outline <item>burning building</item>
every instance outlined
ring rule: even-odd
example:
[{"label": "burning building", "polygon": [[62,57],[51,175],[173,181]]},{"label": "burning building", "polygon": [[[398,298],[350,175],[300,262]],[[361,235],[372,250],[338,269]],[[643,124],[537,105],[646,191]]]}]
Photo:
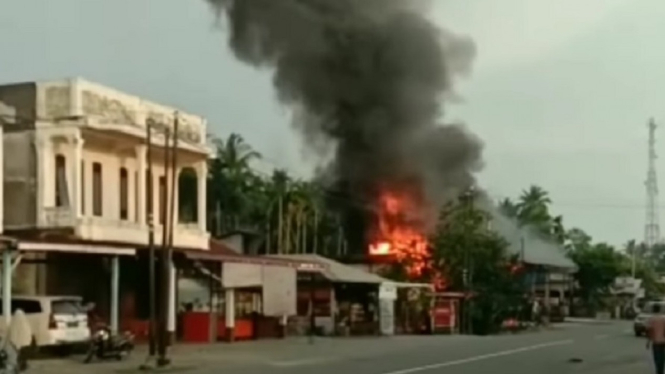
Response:
[{"label": "burning building", "polygon": [[427,236],[434,226],[439,208],[474,183],[474,173],[481,168],[481,142],[462,125],[441,125],[444,103],[455,94],[453,87],[456,79],[468,73],[475,54],[475,45],[469,38],[457,35],[435,24],[427,17],[429,1],[379,0],[207,0],[228,26],[230,48],[238,59],[261,68],[274,70],[273,82],[279,99],[283,104],[301,109],[305,112],[296,125],[313,152],[318,152],[322,159],[330,159],[328,152],[332,149],[332,161],[320,168],[320,178],[345,198],[335,200],[335,207],[343,212],[350,249],[378,255],[390,255],[399,260],[409,258],[414,265],[408,271],[417,273],[428,256]]}]

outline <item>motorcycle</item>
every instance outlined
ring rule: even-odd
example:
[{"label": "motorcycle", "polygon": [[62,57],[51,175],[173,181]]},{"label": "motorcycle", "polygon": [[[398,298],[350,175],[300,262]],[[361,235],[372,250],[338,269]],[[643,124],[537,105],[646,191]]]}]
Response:
[{"label": "motorcycle", "polygon": [[19,353],[12,343],[5,343],[3,338],[0,349],[0,374],[17,374],[27,369],[26,365],[21,363],[19,357]]},{"label": "motorcycle", "polygon": [[95,358],[100,360],[113,359],[121,360],[128,356],[134,349],[134,336],[128,332],[118,335],[112,334],[110,329],[105,326],[95,331],[91,337],[88,351],[85,358],[84,363],[90,363]]}]

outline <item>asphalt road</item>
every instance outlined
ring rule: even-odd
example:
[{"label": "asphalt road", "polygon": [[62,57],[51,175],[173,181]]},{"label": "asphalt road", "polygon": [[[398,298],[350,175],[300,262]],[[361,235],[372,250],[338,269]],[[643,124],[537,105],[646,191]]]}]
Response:
[{"label": "asphalt road", "polygon": [[409,374],[415,373],[430,374],[436,373],[457,374],[561,374],[574,373],[597,374],[630,374],[652,373],[652,367],[643,339],[635,338],[630,332],[630,325],[625,323],[613,323],[604,325],[570,324],[551,331],[489,337],[399,337],[386,339],[323,340],[318,340],[312,346],[302,342],[301,346],[268,353],[255,360],[246,359],[228,360],[224,363],[209,362],[206,368],[200,368],[192,372],[198,374],[209,374],[223,372],[228,373],[341,374]]},{"label": "asphalt road", "polygon": [[[455,374],[563,374],[573,373],[594,374],[640,374],[653,372],[645,341],[632,335],[629,322],[606,324],[566,324],[551,330],[488,337],[448,336],[404,336],[388,338],[317,338],[312,345],[305,339],[297,339],[203,346],[177,346],[172,353],[173,366],[165,372],[200,374],[264,374],[268,373],[293,374],[430,374],[438,373]],[[124,362],[110,362],[83,366],[79,359],[35,362],[27,374],[58,373],[78,374],[89,373],[129,374],[141,372],[136,369],[146,355],[138,351],[132,359]]]}]

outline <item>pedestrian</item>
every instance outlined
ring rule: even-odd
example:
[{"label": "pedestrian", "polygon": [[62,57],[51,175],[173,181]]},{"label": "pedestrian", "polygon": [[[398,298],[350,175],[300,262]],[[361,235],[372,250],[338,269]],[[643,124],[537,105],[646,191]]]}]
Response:
[{"label": "pedestrian", "polygon": [[656,374],[665,374],[665,317],[662,313],[662,305],[656,302],[652,307],[653,316],[647,321],[647,349],[651,348],[656,371]]},{"label": "pedestrian", "polygon": [[9,329],[10,341],[14,346],[18,353],[18,362],[20,371],[27,371],[29,350],[32,348],[32,330],[28,320],[24,313],[21,309],[17,309],[12,318]]},{"label": "pedestrian", "polygon": [[534,298],[532,304],[531,312],[532,318],[532,320],[535,326],[539,326],[541,321],[540,316],[541,318],[541,308],[540,303],[538,299]]}]

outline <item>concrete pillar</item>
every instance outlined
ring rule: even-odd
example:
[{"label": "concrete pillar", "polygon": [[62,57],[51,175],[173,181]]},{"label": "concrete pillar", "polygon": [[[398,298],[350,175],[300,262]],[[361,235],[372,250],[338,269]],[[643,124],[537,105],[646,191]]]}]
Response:
[{"label": "concrete pillar", "polygon": [[55,193],[53,186],[55,182],[55,164],[52,139],[50,135],[47,131],[39,129],[35,138],[37,176],[36,184],[37,188],[36,195],[36,216],[38,222],[44,222],[43,209],[47,207],[53,207],[55,204]]},{"label": "concrete pillar", "polygon": [[3,297],[2,304],[4,320],[6,328],[8,329],[10,325],[11,321],[11,311],[12,303],[11,305],[12,291],[12,256],[11,251],[7,248],[3,248],[2,261],[2,293]]},{"label": "concrete pillar", "polygon": [[[4,172],[0,172],[0,233],[3,233],[4,221]],[[4,169],[4,131],[2,126],[4,121],[0,118],[0,167]],[[0,115],[2,115],[2,108],[0,108]]]},{"label": "concrete pillar", "polygon": [[[173,203],[174,201],[173,209],[173,213],[172,222],[173,220],[174,235],[178,232],[177,228],[180,221],[179,216],[179,178],[181,169],[176,166],[176,172],[175,172],[173,184],[172,183],[173,188],[171,190],[171,185],[169,185],[169,191],[173,196]],[[168,205],[170,210],[170,199]],[[170,180],[170,177],[166,180]]]},{"label": "concrete pillar", "polygon": [[217,282],[211,277],[209,280],[209,340],[210,343],[216,343],[218,340],[218,303],[218,294],[215,282]]},{"label": "concrete pillar", "polygon": [[198,215],[197,220],[199,228],[202,232],[206,232],[207,220],[207,209],[206,205],[207,199],[206,200],[207,192],[207,178],[208,172],[207,161],[202,161],[199,165],[197,172],[197,176],[198,178],[197,183],[198,191],[197,189],[198,207]]},{"label": "concrete pillar", "polygon": [[169,290],[168,315],[167,316],[167,332],[169,336],[169,341],[171,341],[175,335],[176,327],[176,302],[177,298],[176,291],[176,280],[177,275],[176,268],[172,260],[171,261],[170,265]]},{"label": "concrete pillar", "polygon": [[225,290],[225,337],[228,342],[233,342],[235,339],[235,291],[232,287]]},{"label": "concrete pillar", "polygon": [[138,162],[137,176],[138,178],[138,196],[134,196],[138,203],[134,205],[138,208],[138,224],[144,225],[147,223],[146,218],[146,206],[147,202],[146,198],[147,194],[146,188],[147,180],[146,182],[147,159],[147,145],[140,145],[136,147],[136,155]]},{"label": "concrete pillar", "polygon": [[110,326],[112,333],[117,333],[119,330],[119,288],[120,266],[119,255],[112,256],[111,265],[111,286],[110,317]]},{"label": "concrete pillar", "polygon": [[330,313],[332,324],[332,333],[335,334],[335,333],[338,329],[338,321],[337,304],[335,291],[334,287],[330,287]]},{"label": "concrete pillar", "polygon": [[81,197],[80,195],[83,190],[82,178],[81,177],[82,173],[81,162],[83,158],[83,146],[84,140],[81,136],[79,130],[76,130],[76,134],[70,139],[73,147],[70,159],[68,162],[70,169],[68,185],[70,186],[70,204],[73,216],[76,218],[82,217],[82,210]]},{"label": "concrete pillar", "polygon": [[545,319],[544,319],[546,323],[549,323],[550,319],[551,308],[550,291],[550,270],[546,268],[545,273],[545,296],[544,305],[545,315]]}]

